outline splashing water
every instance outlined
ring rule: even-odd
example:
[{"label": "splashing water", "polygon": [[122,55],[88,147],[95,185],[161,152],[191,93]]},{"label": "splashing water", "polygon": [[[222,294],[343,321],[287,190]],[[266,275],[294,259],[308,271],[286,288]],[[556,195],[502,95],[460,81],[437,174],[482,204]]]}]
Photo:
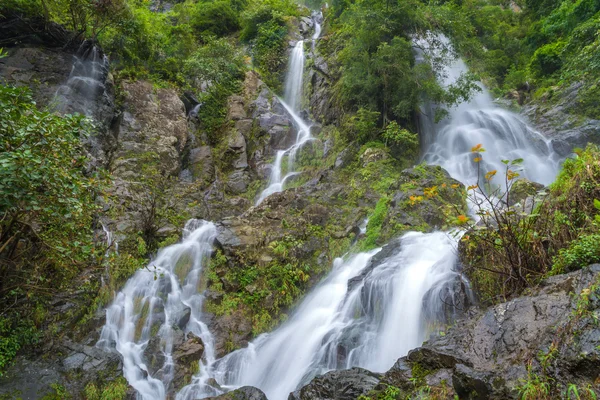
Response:
[{"label": "splashing water", "polygon": [[[367,272],[374,256],[379,250],[358,254],[345,261],[337,259],[329,276],[307,296],[291,318],[274,332],[261,335],[245,349],[238,350],[217,361],[213,369],[213,376],[229,388],[250,385],[261,388],[272,400],[284,399],[296,388],[307,383],[318,374],[331,370],[359,366],[382,372],[388,369],[398,357],[422,343],[427,330],[425,312],[421,305],[426,300],[436,305],[429,313],[432,320],[443,313],[441,302],[435,301],[447,287],[443,284],[455,278],[453,253],[455,244],[444,233],[426,234],[411,232],[402,238],[399,252],[375,263],[375,268]],[[180,393],[179,400],[207,397],[201,392],[194,392],[189,388]],[[365,273],[363,279],[355,280],[361,273]]]},{"label": "splashing water", "polygon": [[[215,360],[213,338],[200,320],[202,297],[198,292],[198,279],[203,261],[210,253],[215,231],[211,223],[190,227],[182,243],[163,249],[154,263],[161,278],[156,280],[151,270],[138,271],[119,294],[107,312],[107,320],[98,346],[115,348],[123,355],[125,376],[143,399],[164,399],[173,371],[171,354],[173,325],[186,307],[191,307],[191,316],[183,328],[200,336],[205,343],[205,356],[198,375],[176,395],[178,400],[190,400],[213,396],[240,386],[249,385],[261,388],[271,400],[282,400],[315,376],[330,370],[358,366],[381,372],[390,368],[397,359],[422,343],[438,322],[446,320],[459,295],[460,276],[456,270],[456,241],[444,232],[421,233],[410,232],[388,247],[336,260],[331,273],[303,300],[288,321],[272,332],[260,336],[243,349],[231,353],[219,360]],[[473,145],[480,143],[487,149],[486,160],[489,165],[527,153],[525,159],[534,160],[535,169],[523,173],[531,179],[546,183],[556,175],[558,161],[547,141],[513,114],[495,107],[488,93],[484,90],[470,102],[451,109],[448,118],[438,124],[431,122],[423,140],[427,144],[424,158],[427,162],[440,165],[465,184],[476,178],[476,166],[468,159]],[[143,350],[148,343],[153,326],[159,326],[158,335],[162,339],[165,362],[161,370],[152,375],[144,363]],[[292,159],[299,146],[293,147],[277,155],[279,190],[289,173],[282,177],[281,161],[287,152]],[[283,103],[299,127],[306,127],[305,137],[311,138],[308,127],[287,104]],[[458,60],[449,70],[449,79],[467,68]],[[190,254],[191,266],[178,273],[184,254]],[[222,386],[222,390],[212,383],[213,378]]]},{"label": "splashing water", "polygon": [[[201,271],[212,252],[212,243],[216,235],[216,229],[212,223],[196,220],[189,220],[185,227],[182,242],[160,250],[155,260],[145,269],[137,271],[116,296],[112,304],[106,311],[106,323],[102,330],[97,346],[108,351],[117,350],[123,358],[123,373],[128,382],[138,393],[140,398],[150,400],[166,399],[166,393],[173,378],[174,366],[171,354],[175,330],[180,329],[185,332],[191,332],[202,339],[205,344],[204,356],[208,364],[214,362],[213,339],[205,324],[200,321],[203,298],[199,289]],[[156,371],[151,371],[144,361],[144,351],[150,340],[155,335],[160,338],[160,350],[164,355],[164,364]]]}]

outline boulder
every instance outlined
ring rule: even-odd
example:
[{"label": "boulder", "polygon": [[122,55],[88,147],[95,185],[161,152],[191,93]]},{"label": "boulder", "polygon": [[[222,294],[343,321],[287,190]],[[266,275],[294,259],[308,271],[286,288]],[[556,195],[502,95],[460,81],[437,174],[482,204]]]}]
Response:
[{"label": "boulder", "polygon": [[203,182],[207,184],[213,181],[215,176],[215,167],[212,154],[212,150],[210,146],[200,146],[202,147],[195,148],[190,151],[189,158],[189,169],[195,181]]},{"label": "boulder", "polygon": [[511,206],[524,201],[534,196],[541,190],[544,188],[544,185],[523,178],[515,181],[511,187],[509,195],[509,200],[508,204]]},{"label": "boulder", "polygon": [[440,228],[446,224],[445,205],[452,204],[455,209],[461,209],[467,214],[466,199],[466,193],[462,184],[451,177],[445,170],[438,166],[420,165],[402,171],[400,180],[390,188],[393,192],[379,240],[382,244],[404,231],[413,230],[429,231]]},{"label": "boulder", "polygon": [[260,389],[250,386],[245,386],[238,389],[222,394],[218,396],[206,398],[212,400],[267,400],[266,395]]},{"label": "boulder", "polygon": [[289,395],[288,400],[354,400],[371,391],[380,381],[381,375],[361,368],[351,368],[353,369],[338,371],[332,371],[313,379],[310,383]]}]

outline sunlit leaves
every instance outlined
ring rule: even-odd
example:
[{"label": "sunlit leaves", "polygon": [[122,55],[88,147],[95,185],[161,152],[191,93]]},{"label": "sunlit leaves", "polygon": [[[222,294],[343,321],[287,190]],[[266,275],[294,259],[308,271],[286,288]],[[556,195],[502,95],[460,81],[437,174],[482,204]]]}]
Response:
[{"label": "sunlit leaves", "polygon": [[485,179],[489,181],[490,180],[495,176],[497,172],[496,170],[494,170],[487,172],[485,175]]}]

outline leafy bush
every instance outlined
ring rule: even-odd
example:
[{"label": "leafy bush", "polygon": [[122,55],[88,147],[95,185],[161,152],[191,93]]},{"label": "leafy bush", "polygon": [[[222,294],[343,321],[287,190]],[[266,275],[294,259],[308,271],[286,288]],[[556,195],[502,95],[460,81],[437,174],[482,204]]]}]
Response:
[{"label": "leafy bush", "polygon": [[347,138],[352,141],[355,140],[360,144],[366,143],[370,140],[375,139],[379,131],[378,124],[380,117],[380,113],[376,111],[372,111],[365,108],[360,108],[356,113],[348,119],[345,125],[345,130]]},{"label": "leafy bush", "polygon": [[600,262],[600,234],[596,233],[595,234],[583,235],[579,237],[570,243],[567,248],[559,250],[559,254],[554,259],[554,263],[552,269],[552,274],[556,274],[569,272],[590,264]]},{"label": "leafy bush", "polygon": [[244,77],[245,65],[242,54],[231,42],[223,38],[219,39],[212,37],[204,39],[206,44],[194,52],[185,63],[184,70],[189,79],[197,81],[196,86],[201,86],[203,82],[208,85],[208,90],[198,95],[202,105],[199,110],[198,115],[203,127],[207,132],[210,143],[215,145],[218,141],[218,132],[226,120],[226,114],[227,98],[241,89],[241,83]]},{"label": "leafy bush", "polygon": [[534,74],[535,75],[541,77],[550,75],[559,70],[562,66],[563,62],[561,56],[562,50],[564,47],[564,42],[553,43],[545,45],[536,50],[531,59],[529,67]]},{"label": "leafy bush", "polygon": [[288,30],[286,25],[282,25],[277,19],[272,19],[259,25],[253,47],[253,54],[254,62],[256,66],[262,74],[265,81],[268,85],[274,88],[279,88],[281,85],[282,78],[287,59],[286,55]]},{"label": "leafy bush", "polygon": [[0,377],[2,377],[3,373],[7,368],[22,346],[33,343],[37,340],[37,331],[30,321],[21,319],[19,315],[13,315],[13,318],[7,318],[3,316],[0,316]]},{"label": "leafy bush", "polygon": [[222,36],[239,30],[240,24],[237,14],[232,7],[230,2],[225,0],[216,1],[198,2],[192,12],[190,19],[191,25],[200,35],[211,35]]},{"label": "leafy bush", "polygon": [[98,208],[94,199],[103,186],[103,178],[86,171],[87,160],[83,142],[91,130],[90,124],[80,116],[61,116],[38,110],[28,90],[0,85],[0,275],[0,308],[4,309],[0,323],[2,327],[2,368],[29,336],[24,334],[35,321],[42,323],[44,318],[36,318],[35,303],[45,296],[63,288],[86,266],[94,263],[98,254],[92,242],[92,219]]},{"label": "leafy bush", "polygon": [[419,140],[418,135],[400,127],[395,121],[392,121],[384,128],[382,136],[385,141],[387,146],[388,141],[394,146],[400,148],[403,157],[407,159],[413,159],[417,157],[419,148]]},{"label": "leafy bush", "polygon": [[[584,151],[579,151],[576,158],[566,160],[556,181],[551,185],[547,194],[534,195],[529,198],[537,205],[524,206],[525,200],[513,206],[509,198],[512,186],[518,177],[514,164],[508,163],[505,181],[498,186],[492,183],[497,171],[487,171],[484,180],[468,188],[475,193],[471,198],[481,219],[477,224],[470,224],[471,228],[462,238],[460,248],[461,257],[467,274],[485,302],[493,302],[506,299],[537,283],[546,276],[575,270],[600,260],[600,231],[596,217],[600,204],[595,200],[600,198],[600,152],[596,146],[591,145]],[[477,153],[476,160],[481,161],[481,156]],[[482,149],[477,146],[473,149],[478,152]],[[501,191],[508,188],[508,195]],[[467,223],[466,217],[462,224]]]}]

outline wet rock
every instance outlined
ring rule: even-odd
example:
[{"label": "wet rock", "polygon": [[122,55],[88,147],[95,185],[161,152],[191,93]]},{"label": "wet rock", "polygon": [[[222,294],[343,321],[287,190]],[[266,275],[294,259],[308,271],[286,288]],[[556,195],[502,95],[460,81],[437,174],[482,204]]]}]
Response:
[{"label": "wet rock", "polygon": [[195,148],[190,151],[189,160],[189,168],[194,180],[207,183],[212,182],[215,176],[215,170],[214,161],[212,155],[212,150],[210,146],[200,146],[202,147]]},{"label": "wet rock", "polygon": [[356,154],[357,149],[357,145],[350,145],[340,152],[337,157],[334,164],[335,168],[342,168],[346,166],[353,161]]},{"label": "wet rock", "polygon": [[332,371],[315,378],[307,385],[297,391],[290,394],[288,400],[324,400],[329,399],[334,400],[355,400],[360,396],[366,394],[372,390],[379,382],[381,375],[361,368],[351,368],[353,369],[338,371]]},{"label": "wet rock", "polygon": [[551,140],[553,149],[561,156],[565,157],[572,153],[573,149],[578,148],[585,148],[589,142],[599,144],[600,142],[600,120],[582,117],[574,109],[579,104],[578,93],[582,86],[582,82],[577,82],[562,92],[556,101],[547,101],[544,99],[540,99],[524,107],[522,113],[535,123],[536,127],[547,137]]},{"label": "wet rock", "polygon": [[476,400],[496,399],[498,400],[511,398],[511,394],[505,386],[502,378],[490,373],[476,371],[469,367],[462,364],[457,364],[452,375],[452,384],[457,395],[461,398],[466,398]]},{"label": "wet rock", "polygon": [[174,90],[168,89],[160,89],[155,93],[151,83],[143,81],[136,81],[132,83],[123,82],[122,87],[125,95],[124,110],[118,129],[118,137],[121,142],[120,149],[115,153],[114,171],[115,175],[133,178],[143,170],[143,165],[150,162],[154,164],[158,161],[159,170],[168,175],[175,175],[179,173],[180,163],[180,153],[184,148],[187,141],[187,124],[184,105]]},{"label": "wet rock", "polygon": [[177,311],[173,316],[172,319],[180,329],[184,330],[187,325],[190,319],[191,313],[191,308],[186,306],[182,309]]},{"label": "wet rock", "polygon": [[[446,224],[446,217],[444,213],[444,204],[454,204],[459,209],[463,209],[466,214],[466,193],[462,184],[449,176],[445,170],[438,166],[419,165],[419,166],[407,169],[402,172],[401,178],[392,189],[394,190],[383,225],[382,232],[379,240],[381,244],[405,231],[412,230],[431,231]],[[425,193],[434,189],[435,194],[431,196]]]},{"label": "wet rock", "polygon": [[237,170],[230,174],[226,183],[226,189],[228,193],[233,194],[240,194],[246,192],[251,179],[249,175],[246,171],[241,170]]},{"label": "wet rock", "polygon": [[244,137],[248,137],[251,133],[253,128],[254,123],[252,119],[244,119],[236,121],[235,126],[236,130],[241,133]]},{"label": "wet rock", "polygon": [[246,150],[246,141],[244,137],[240,131],[234,130],[231,134],[228,140],[226,153],[225,157],[232,158],[231,165],[234,169],[244,169],[248,168],[248,162]]},{"label": "wet rock", "polygon": [[192,376],[197,369],[198,364],[203,356],[205,347],[201,338],[190,332],[186,336],[184,342],[174,345],[173,354],[174,370],[173,383],[173,387],[179,389],[184,386],[185,382],[190,380]]},{"label": "wet rock", "polygon": [[313,63],[312,68],[309,72],[309,79],[311,83],[308,95],[309,99],[309,109],[317,121],[323,124],[329,124],[334,123],[339,117],[340,113],[334,106],[332,99],[331,88],[331,79],[329,75],[329,70],[328,65],[324,58],[318,54],[313,54]]},{"label": "wet rock", "polygon": [[471,365],[471,362],[465,359],[462,359],[450,353],[431,347],[422,347],[412,350],[408,353],[407,360],[412,363],[416,363],[429,370],[435,370],[445,368],[452,368],[457,364],[462,363]]},{"label": "wet rock", "polygon": [[511,206],[521,202],[535,195],[544,188],[544,185],[523,178],[516,180],[510,189],[509,198],[509,205]]},{"label": "wet rock", "polygon": [[230,392],[228,392],[218,396],[207,398],[213,400],[219,399],[217,400],[267,400],[266,395],[260,389],[250,386],[245,386]]},{"label": "wet rock", "polygon": [[360,158],[364,168],[370,163],[379,161],[388,158],[388,154],[384,149],[378,148],[367,148],[360,157]]}]

